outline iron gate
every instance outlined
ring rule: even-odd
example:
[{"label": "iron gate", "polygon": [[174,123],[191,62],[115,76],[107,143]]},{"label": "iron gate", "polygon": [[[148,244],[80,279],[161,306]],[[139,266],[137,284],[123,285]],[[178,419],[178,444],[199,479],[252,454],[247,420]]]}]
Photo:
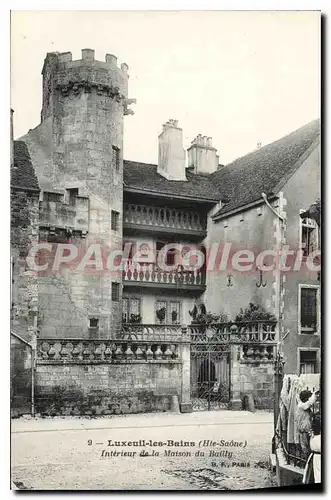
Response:
[{"label": "iron gate", "polygon": [[230,398],[231,376],[230,349],[229,343],[219,338],[217,334],[207,335],[209,333],[199,332],[199,335],[191,335],[191,396],[192,408],[196,411],[222,409],[227,408]]}]

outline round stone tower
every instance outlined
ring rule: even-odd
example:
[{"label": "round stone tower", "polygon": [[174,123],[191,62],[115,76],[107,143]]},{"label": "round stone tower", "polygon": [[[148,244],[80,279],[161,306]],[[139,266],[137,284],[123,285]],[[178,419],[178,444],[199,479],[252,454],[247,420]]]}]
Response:
[{"label": "round stone tower", "polygon": [[123,115],[130,113],[128,95],[128,66],[124,63],[118,68],[116,56],[107,54],[104,62],[94,60],[94,50],[82,49],[82,59],[72,61],[72,53],[48,53],[43,66],[43,100],[41,116],[42,122],[52,119],[52,183],[53,187],[66,188],[78,179],[85,185],[88,191],[94,193],[107,202],[111,198],[118,211],[122,211],[122,190],[117,187],[122,186],[123,174]]},{"label": "round stone tower", "polygon": [[[44,161],[37,161],[37,172],[42,191],[47,194],[41,203],[48,218],[55,214],[54,227],[55,232],[71,225],[72,234],[81,234],[81,240],[78,244],[90,248],[91,244],[100,243],[102,250],[122,248],[123,174],[123,116],[132,113],[127,106],[135,100],[128,99],[128,66],[124,62],[119,68],[115,55],[107,54],[104,61],[95,61],[93,49],[83,49],[81,60],[72,60],[72,53],[47,53],[43,68],[43,95],[40,125],[28,134],[27,140],[32,154],[39,148],[39,158],[46,152]],[[111,275],[105,267],[98,273],[86,273],[84,269],[77,268],[65,277],[61,276],[43,281],[43,294],[52,298],[50,304],[42,297],[44,319],[41,330],[43,336],[52,336],[54,330],[59,337],[92,336],[96,338],[106,338],[120,327],[122,314],[121,307],[121,274]],[[62,201],[57,203],[51,213],[47,199],[49,190],[63,193]],[[54,311],[55,297],[59,303],[59,311]],[[47,237],[49,230],[46,224],[43,228]],[[68,216],[72,218],[68,223],[64,219]],[[85,224],[84,231],[76,232]]]}]

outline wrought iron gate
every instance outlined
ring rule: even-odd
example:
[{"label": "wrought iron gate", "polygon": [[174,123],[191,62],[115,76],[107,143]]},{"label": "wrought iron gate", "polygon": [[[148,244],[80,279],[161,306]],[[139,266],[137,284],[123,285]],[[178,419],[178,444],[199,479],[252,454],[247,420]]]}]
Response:
[{"label": "wrought iron gate", "polygon": [[191,396],[192,408],[196,411],[222,409],[227,408],[230,398],[231,374],[230,352],[229,337],[220,336],[218,332],[214,330],[209,330],[205,331],[201,328],[197,331],[192,330],[191,326]]}]

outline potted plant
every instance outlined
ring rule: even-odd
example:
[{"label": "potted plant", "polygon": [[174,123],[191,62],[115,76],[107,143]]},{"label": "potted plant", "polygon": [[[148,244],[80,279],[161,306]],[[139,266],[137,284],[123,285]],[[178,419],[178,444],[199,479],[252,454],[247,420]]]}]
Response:
[{"label": "potted plant", "polygon": [[174,309],[171,313],[172,324],[176,324],[178,323],[177,318],[178,320],[178,312],[175,310]]},{"label": "potted plant", "polygon": [[275,316],[271,313],[267,311],[260,305],[256,305],[252,303],[249,303],[249,306],[243,310],[241,307],[240,311],[235,318],[235,322],[256,321],[260,320],[271,321],[276,321]]},{"label": "potted plant", "polygon": [[158,319],[161,324],[165,322],[166,313],[166,309],[164,306],[156,311],[156,315]]},{"label": "potted plant", "polygon": [[139,324],[141,323],[141,319],[142,319],[140,315],[141,314],[131,314],[130,319],[130,323]]}]

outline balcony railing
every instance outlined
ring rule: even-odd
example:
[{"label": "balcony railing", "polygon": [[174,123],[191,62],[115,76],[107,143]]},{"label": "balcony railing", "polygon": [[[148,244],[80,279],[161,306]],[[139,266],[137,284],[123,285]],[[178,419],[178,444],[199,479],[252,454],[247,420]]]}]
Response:
[{"label": "balcony railing", "polygon": [[225,323],[197,324],[188,325],[189,334],[192,342],[201,341],[209,342],[212,340],[222,341],[237,340],[241,343],[253,343],[263,344],[274,343],[276,338],[276,330],[277,322],[273,320],[258,320],[254,321],[247,321],[234,323],[230,322]]},{"label": "balcony railing", "polygon": [[138,283],[143,286],[154,285],[158,285],[168,287],[185,287],[189,288],[194,287],[205,287],[205,275],[201,270],[187,271],[179,267],[171,271],[166,271],[161,269],[154,263],[145,264],[135,263],[131,261],[127,261],[124,266],[123,277],[125,284],[130,283]]},{"label": "balcony railing", "polygon": [[188,341],[187,328],[177,324],[144,324],[124,323],[122,326],[122,332],[116,336],[123,340],[155,341],[162,341],[173,342]]},{"label": "balcony railing", "polygon": [[198,345],[200,343],[200,349],[205,349],[205,345],[212,344],[235,344],[239,345],[239,354],[241,363],[261,363],[273,361],[275,354],[277,322],[268,320],[251,321],[233,323],[203,324],[192,324],[188,326],[188,332],[191,343]]},{"label": "balcony railing", "polygon": [[201,215],[197,212],[180,210],[166,207],[158,207],[135,204],[129,204],[125,203],[124,206],[124,219],[123,217],[124,226],[141,225],[172,230],[178,230],[202,232],[206,232],[206,224],[201,219]]}]

